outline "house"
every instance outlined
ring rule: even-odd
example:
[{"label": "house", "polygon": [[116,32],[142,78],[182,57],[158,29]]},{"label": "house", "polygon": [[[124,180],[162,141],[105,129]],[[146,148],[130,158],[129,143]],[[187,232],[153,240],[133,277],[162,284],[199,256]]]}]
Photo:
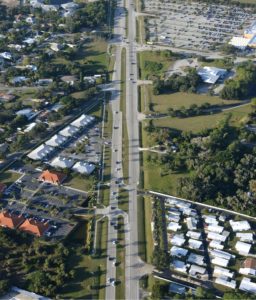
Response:
[{"label": "house", "polygon": [[213,232],[208,232],[207,234],[207,238],[210,240],[214,240],[222,242],[225,242],[227,238],[228,237],[222,234],[220,234]]},{"label": "house", "polygon": [[16,287],[12,287],[11,290],[9,290],[7,294],[6,294],[2,297],[0,297],[1,300],[51,300],[51,299],[40,295],[33,292],[30,292]]},{"label": "house", "polygon": [[204,215],[202,216],[205,222],[205,223],[209,224],[213,224],[218,225],[218,220],[217,220],[215,215]]},{"label": "house", "polygon": [[236,282],[235,280],[231,280],[228,278],[224,276],[220,276],[222,277],[218,277],[215,279],[215,283],[228,287],[232,289],[235,289],[236,287]]},{"label": "house", "polygon": [[186,220],[187,226],[189,230],[195,230],[197,229],[197,225],[198,221],[196,218],[192,217],[190,217],[186,218]]},{"label": "house", "polygon": [[237,234],[236,232],[236,237],[240,239],[240,241],[245,242],[250,242],[252,243],[254,239],[253,233],[244,233],[238,232]]},{"label": "house", "polygon": [[31,122],[31,123],[26,125],[26,127],[23,132],[26,133],[30,132],[37,124],[36,122]]},{"label": "house", "polygon": [[52,164],[50,165],[54,167],[65,168],[71,168],[74,164],[75,163],[73,159],[59,156],[52,160],[53,161],[49,164]]},{"label": "house", "polygon": [[2,211],[0,214],[0,226],[5,227],[7,227],[11,229],[15,229],[16,228],[24,222],[25,220],[22,215],[20,215],[12,214],[7,211]]},{"label": "house", "polygon": [[172,213],[167,213],[166,216],[167,219],[170,223],[171,221],[174,222],[178,223],[180,220],[180,216]]},{"label": "house", "polygon": [[210,224],[209,226],[208,224],[207,230],[210,231],[214,232],[219,233],[219,234],[223,232],[224,228],[225,227],[214,224]]},{"label": "house", "polygon": [[170,282],[169,289],[169,293],[179,294],[180,295],[184,295],[186,293],[186,289],[185,286],[183,286],[179,284],[172,282],[171,284]]},{"label": "house", "polygon": [[202,266],[205,266],[206,265],[204,261],[204,256],[193,253],[190,253],[190,254],[187,261],[190,263],[195,264]]},{"label": "house", "polygon": [[203,245],[202,241],[197,240],[193,239],[190,238],[188,242],[189,243],[188,247],[192,249],[199,250],[201,250],[203,246]]},{"label": "house", "polygon": [[197,73],[201,78],[204,83],[215,84],[219,79],[223,79],[226,74],[227,74],[227,71],[228,70],[219,68],[206,66],[202,68],[200,68],[198,69]]},{"label": "house", "polygon": [[0,93],[0,101],[7,102],[13,101],[16,97],[16,96],[12,94]]},{"label": "house", "polygon": [[25,20],[26,22],[30,24],[34,24],[35,22],[35,18],[32,16],[28,16]]},{"label": "house", "polygon": [[27,219],[24,223],[19,226],[19,230],[35,235],[39,237],[43,236],[43,235],[50,227],[49,223],[45,222],[45,223],[38,221],[37,221],[33,219]]},{"label": "house", "polygon": [[7,60],[12,60],[12,54],[9,52],[2,52],[1,54],[0,52],[0,57],[1,57]]},{"label": "house", "polygon": [[201,232],[189,231],[187,231],[186,236],[191,238],[194,239],[198,240],[202,238],[202,236]]},{"label": "house", "polygon": [[23,40],[23,43],[29,45],[30,46],[36,43],[36,38],[25,38],[27,39]]},{"label": "house", "polygon": [[67,138],[67,137],[57,134],[54,135],[54,136],[47,141],[46,140],[45,144],[53,147],[57,147],[62,145],[62,144],[66,142]]},{"label": "house", "polygon": [[233,278],[234,276],[234,272],[233,272],[228,269],[217,266],[214,267],[213,277],[219,277],[224,276],[229,278]]},{"label": "house", "polygon": [[48,85],[52,83],[53,81],[53,79],[45,78],[43,79],[39,79],[37,82],[38,85]]},{"label": "house", "polygon": [[212,250],[211,249],[210,254],[211,256],[223,258],[228,260],[232,258],[235,258],[235,256],[227,252],[216,249]]},{"label": "house", "polygon": [[224,267],[227,267],[229,263],[229,260],[223,258],[217,257],[215,257],[211,259],[211,262],[212,264]]},{"label": "house", "polygon": [[176,222],[169,222],[167,228],[167,230],[174,231],[175,232],[180,229],[181,229],[182,226],[180,225]]},{"label": "house", "polygon": [[16,76],[12,78],[10,82],[13,84],[18,84],[26,81],[27,79],[28,81],[28,78],[24,76]]},{"label": "house", "polygon": [[73,84],[77,81],[77,77],[73,75],[69,75],[65,76],[62,76],[61,79],[62,81],[70,85],[75,85]]},{"label": "house", "polygon": [[247,292],[253,293],[256,294],[256,283],[252,282],[250,278],[244,277],[241,282],[241,283],[239,287],[239,289],[244,291]]},{"label": "house", "polygon": [[244,242],[238,241],[237,242],[235,246],[235,248],[240,255],[245,255],[245,256],[249,254],[250,250],[252,245]]},{"label": "house", "polygon": [[60,134],[65,137],[70,137],[72,136],[80,130],[76,127],[71,125],[68,125],[68,126],[63,129],[64,130],[59,131],[59,135]]},{"label": "house", "polygon": [[0,194],[1,194],[6,190],[7,186],[3,183],[0,182]]},{"label": "house", "polygon": [[23,109],[16,112],[16,115],[20,116],[24,116],[29,120],[30,120],[35,117],[38,113],[29,108],[25,108],[27,109]]},{"label": "house", "polygon": [[48,146],[50,145],[43,144],[41,145],[29,153],[27,156],[33,160],[40,160],[44,158],[52,152],[54,151],[54,147]]},{"label": "house", "polygon": [[65,174],[59,172],[46,170],[47,171],[42,172],[42,173],[39,177],[39,181],[41,181],[51,183],[57,185],[61,184],[64,180],[65,180],[66,176]]},{"label": "house", "polygon": [[172,256],[183,257],[187,255],[188,251],[187,249],[181,248],[176,246],[172,246],[170,250],[170,255]]},{"label": "house", "polygon": [[185,237],[184,239],[184,234],[175,234],[175,236],[174,234],[170,240],[171,244],[174,245],[179,246],[183,246],[186,241]]},{"label": "house", "polygon": [[187,271],[187,266],[183,261],[179,260],[176,260],[176,259],[171,263],[171,267],[176,271],[178,272],[185,273],[186,275]]},{"label": "house", "polygon": [[189,272],[190,275],[193,276],[198,276],[198,274],[203,275],[207,274],[206,273],[206,268],[195,265],[191,265]]},{"label": "house", "polygon": [[76,163],[72,168],[72,170],[77,172],[81,174],[91,175],[90,174],[95,170],[95,165],[87,162],[85,162],[80,161]]},{"label": "house", "polygon": [[71,123],[71,125],[79,128],[84,127],[91,123],[94,119],[94,117],[92,116],[90,116],[83,114],[81,116]]},{"label": "house", "polygon": [[256,259],[254,258],[248,258],[244,261],[243,266],[243,267],[239,269],[239,273],[245,275],[249,275],[256,276]]},{"label": "house", "polygon": [[229,222],[231,227],[234,232],[242,231],[246,231],[251,230],[251,227],[248,221],[247,220],[241,221],[236,221],[230,220]]},{"label": "house", "polygon": [[63,49],[63,45],[62,45],[58,43],[53,42],[55,43],[50,43],[50,49],[56,52],[61,51],[59,50]]},{"label": "house", "polygon": [[224,244],[223,246],[220,241],[212,240],[211,241],[209,244],[209,247],[212,248],[219,249],[217,250],[222,250],[224,248]]}]

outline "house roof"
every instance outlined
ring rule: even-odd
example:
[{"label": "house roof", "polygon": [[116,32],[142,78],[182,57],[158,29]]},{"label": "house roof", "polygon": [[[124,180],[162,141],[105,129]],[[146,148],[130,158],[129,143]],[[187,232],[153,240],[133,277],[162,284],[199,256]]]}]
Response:
[{"label": "house roof", "polygon": [[21,230],[35,235],[40,237],[41,236],[43,235],[45,231],[49,229],[50,225],[48,223],[44,223],[37,221],[33,219],[28,219],[18,228]]},{"label": "house roof", "polygon": [[78,131],[80,130],[76,127],[71,125],[68,125],[68,126],[64,128],[64,129],[59,132],[59,134],[64,135],[62,136],[68,137],[72,136]]},{"label": "house roof", "polygon": [[255,269],[256,271],[256,259],[252,258],[248,258],[244,261],[243,266],[245,268]]},{"label": "house roof", "polygon": [[83,127],[91,123],[94,119],[94,117],[92,116],[90,116],[83,114],[81,116],[71,123],[72,126],[79,127],[77,128]]},{"label": "house roof", "polygon": [[235,249],[241,254],[245,255],[249,254],[250,250],[252,245],[250,244],[239,241],[238,240],[235,246]]},{"label": "house roof", "polygon": [[0,193],[3,193],[7,186],[3,183],[0,182]]},{"label": "house roof", "polygon": [[51,182],[56,183],[60,183],[65,179],[66,175],[62,173],[54,171],[45,170],[41,175],[40,174],[39,180]]},{"label": "house roof", "polygon": [[65,157],[58,156],[57,158],[56,156],[56,158],[52,160],[51,165],[51,166],[55,167],[64,168],[71,168],[74,164],[75,163],[73,159]]},{"label": "house roof", "polygon": [[32,151],[27,155],[28,157],[34,160],[38,160],[42,159],[54,150],[54,147],[52,147],[48,145],[43,144],[41,145]]},{"label": "house roof", "polygon": [[47,140],[45,144],[50,146],[55,147],[62,145],[67,139],[68,138],[61,135],[57,134],[56,133],[53,137],[48,140]]},{"label": "house roof", "polygon": [[25,221],[25,220],[22,216],[18,216],[14,214],[10,214],[8,211],[4,211],[0,213],[0,225],[6,227],[13,229],[14,229],[19,226],[19,225]]},{"label": "house roof", "polygon": [[230,225],[235,232],[238,231],[243,231],[250,230],[251,228],[251,227],[248,221],[247,220],[241,221],[236,221],[230,220]]}]

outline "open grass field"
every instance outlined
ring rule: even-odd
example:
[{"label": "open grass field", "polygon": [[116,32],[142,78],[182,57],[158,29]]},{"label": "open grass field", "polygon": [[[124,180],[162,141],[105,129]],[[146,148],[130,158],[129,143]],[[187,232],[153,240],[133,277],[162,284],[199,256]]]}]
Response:
[{"label": "open grass field", "polygon": [[218,122],[222,120],[230,114],[231,114],[230,124],[236,127],[237,126],[242,124],[247,118],[248,113],[252,111],[251,105],[249,104],[244,106],[236,108],[215,114],[204,116],[199,116],[187,118],[176,118],[168,117],[154,120],[154,125],[158,127],[166,127],[175,129],[183,131],[187,131],[198,132],[204,129],[208,128],[212,128],[216,126]]},{"label": "open grass field", "polygon": [[[164,54],[168,52],[162,51],[143,51],[138,54],[138,59],[140,66],[140,78],[143,79],[148,79],[153,76],[151,75],[158,76],[162,76],[170,67],[174,58],[170,57],[168,57]],[[155,65],[156,69],[152,70],[147,63],[151,63]],[[158,66],[158,67],[154,64],[162,64]]]},{"label": "open grass field", "polygon": [[141,98],[142,103],[142,107],[145,113],[153,112],[160,113],[167,113],[169,108],[178,109],[182,107],[189,108],[192,104],[201,105],[207,102],[212,105],[217,105],[222,106],[234,104],[239,104],[244,102],[236,100],[224,100],[216,96],[202,95],[204,94],[184,93],[180,92],[167,94],[157,95],[153,95],[151,86],[141,86],[142,93]]},{"label": "open grass field", "polygon": [[0,182],[6,184],[8,186],[12,184],[14,182],[21,177],[21,174],[15,172],[7,171],[6,172],[0,173]]},{"label": "open grass field", "polygon": [[84,177],[77,175],[79,176],[69,177],[66,181],[65,179],[64,185],[69,187],[81,190],[87,192],[91,190],[94,186],[94,181],[92,177]]}]

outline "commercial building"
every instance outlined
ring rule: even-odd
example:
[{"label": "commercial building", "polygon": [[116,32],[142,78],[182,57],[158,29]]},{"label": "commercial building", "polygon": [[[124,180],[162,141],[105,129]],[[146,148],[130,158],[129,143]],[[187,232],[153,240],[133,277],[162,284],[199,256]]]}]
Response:
[{"label": "commercial building", "polygon": [[223,79],[227,73],[227,70],[219,68],[206,66],[205,67],[198,69],[197,73],[201,78],[204,83],[215,84],[219,79]]},{"label": "commercial building", "polygon": [[39,178],[39,181],[41,181],[57,185],[61,184],[64,180],[65,180],[66,176],[65,174],[59,172],[46,170],[47,171],[42,172],[42,173]]},{"label": "commercial building", "polygon": [[53,150],[54,152],[54,147],[48,146],[50,145],[43,144],[41,145],[32,151],[27,155],[28,157],[34,160],[41,160],[51,153]]},{"label": "commercial building", "polygon": [[64,168],[62,169],[67,168],[68,168],[68,169],[72,167],[74,164],[75,163],[73,159],[59,156],[52,160],[53,161],[49,164],[52,166],[55,167]]},{"label": "commercial building", "polygon": [[95,165],[87,162],[80,161],[76,163],[72,168],[72,170],[77,172],[81,174],[90,175],[95,169]]},{"label": "commercial building", "polygon": [[0,213],[0,226],[5,227],[7,227],[11,229],[15,229],[16,228],[24,222],[26,220],[20,215],[12,214],[7,211],[4,211]]},{"label": "commercial building", "polygon": [[60,146],[67,141],[67,137],[63,136],[59,134],[55,134],[54,136],[47,141],[46,140],[45,144],[53,147],[57,147]]},{"label": "commercial building", "polygon": [[251,40],[251,38],[248,38],[240,36],[234,36],[229,42],[229,44],[241,50],[245,50],[248,47]]},{"label": "commercial building", "polygon": [[43,236],[43,235],[50,227],[49,223],[45,222],[47,223],[40,222],[33,219],[27,219],[24,223],[19,226],[19,230],[27,232],[27,233],[35,235],[39,237]]}]

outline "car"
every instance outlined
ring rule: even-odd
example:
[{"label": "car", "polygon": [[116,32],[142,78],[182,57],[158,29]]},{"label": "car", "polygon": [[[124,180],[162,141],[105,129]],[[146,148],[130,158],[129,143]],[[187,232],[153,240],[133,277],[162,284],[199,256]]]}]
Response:
[{"label": "car", "polygon": [[119,127],[118,126],[114,126],[114,129],[118,129]]},{"label": "car", "polygon": [[117,245],[118,244],[118,240],[113,240],[112,243],[113,245]]},{"label": "car", "polygon": [[118,114],[118,111],[115,111],[116,114]]},{"label": "car", "polygon": [[115,259],[114,257],[109,256],[109,261],[111,261]]},{"label": "car", "polygon": [[110,210],[113,210],[117,208],[114,206],[109,207],[112,209]]}]

